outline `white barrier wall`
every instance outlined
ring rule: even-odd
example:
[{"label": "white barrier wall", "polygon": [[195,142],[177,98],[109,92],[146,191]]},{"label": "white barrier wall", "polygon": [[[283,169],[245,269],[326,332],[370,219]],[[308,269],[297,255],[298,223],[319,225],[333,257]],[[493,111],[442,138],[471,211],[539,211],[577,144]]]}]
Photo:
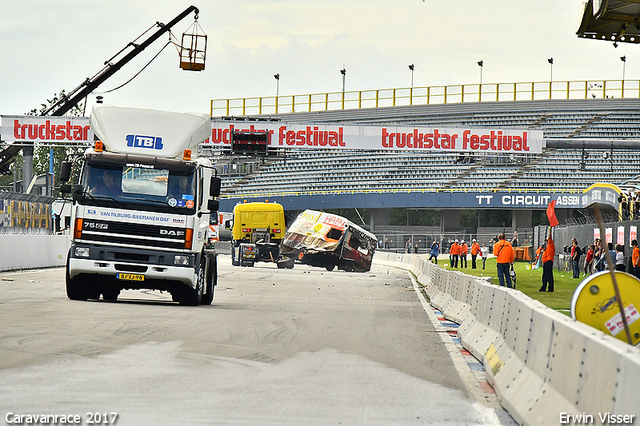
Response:
[{"label": "white barrier wall", "polygon": [[[442,311],[444,317],[460,324],[458,335],[466,349],[482,360],[489,380],[494,387],[504,406],[519,424],[544,426],[567,424],[640,424],[640,350],[549,308],[518,291],[494,285],[456,271],[445,270],[418,256],[377,252],[374,257],[375,263],[410,270],[424,287],[431,304]],[[604,418],[608,415],[628,417]]]},{"label": "white barrier wall", "polygon": [[69,235],[31,235],[9,234],[0,234],[0,271],[59,266],[65,266],[67,253],[70,245]]}]

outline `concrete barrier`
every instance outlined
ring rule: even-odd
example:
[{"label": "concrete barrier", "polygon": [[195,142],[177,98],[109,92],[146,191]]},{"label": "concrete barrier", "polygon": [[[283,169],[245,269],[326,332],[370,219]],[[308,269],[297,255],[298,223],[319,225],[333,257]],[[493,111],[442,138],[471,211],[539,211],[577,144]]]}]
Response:
[{"label": "concrete barrier", "polygon": [[477,278],[441,268],[415,255],[376,253],[374,263],[410,270],[422,286],[432,305],[441,310],[444,317],[460,324],[458,335],[466,349],[483,362],[488,380],[494,387],[504,406],[519,424],[528,425],[591,424],[640,424],[640,350],[549,308],[518,291],[493,285]]},{"label": "concrete barrier", "polygon": [[70,246],[70,240],[68,235],[38,235],[10,234],[0,234],[0,271],[15,270],[48,267],[61,266],[65,265],[67,253]]}]

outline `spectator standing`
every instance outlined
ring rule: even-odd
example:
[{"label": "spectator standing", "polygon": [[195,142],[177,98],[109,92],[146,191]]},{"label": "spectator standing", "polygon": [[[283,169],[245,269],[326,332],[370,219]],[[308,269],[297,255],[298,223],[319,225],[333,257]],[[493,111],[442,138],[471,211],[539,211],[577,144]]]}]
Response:
[{"label": "spectator standing", "polygon": [[460,248],[459,241],[456,239],[450,248],[450,257],[451,267],[453,268],[457,268],[458,266],[458,260],[460,252]]},{"label": "spectator standing", "polygon": [[599,272],[603,270],[604,268],[604,260],[605,255],[604,252],[604,248],[601,240],[596,238],[595,242],[595,246],[596,246],[594,254],[594,269]]},{"label": "spectator standing", "polygon": [[408,255],[411,251],[411,239],[409,238],[406,243],[405,246],[405,251]]},{"label": "spectator standing", "polygon": [[580,267],[579,263],[581,255],[581,250],[579,246],[576,238],[572,238],[571,256],[573,269],[573,274],[572,278],[580,278]]},{"label": "spectator standing", "polygon": [[592,270],[593,266],[595,250],[595,246],[596,245],[592,244],[586,254],[585,262],[584,267],[584,272],[583,276],[590,275],[592,274]]},{"label": "spectator standing", "polygon": [[511,243],[512,247],[518,247],[518,239],[517,232],[514,232],[514,234]]},{"label": "spectator standing", "polygon": [[480,247],[476,240],[477,239],[472,239],[471,252],[472,265],[472,269],[476,269],[476,260],[477,256],[480,252],[481,255],[480,248]]},{"label": "spectator standing", "polygon": [[618,200],[621,205],[622,215],[622,220],[628,220],[629,218],[629,204],[627,198],[622,191],[619,196]]},{"label": "spectator standing", "polygon": [[626,266],[624,262],[624,256],[623,247],[621,244],[617,244],[616,246],[615,261],[615,270],[625,272],[626,270]]},{"label": "spectator standing", "polygon": [[467,264],[468,246],[464,240],[461,241],[460,250],[460,268],[462,268],[464,262],[464,268],[467,268]]},{"label": "spectator standing", "polygon": [[489,248],[484,245],[486,244],[483,243],[481,248],[480,249],[480,256],[481,254],[483,264],[482,269],[485,270],[486,261],[489,253]]},{"label": "spectator standing", "polygon": [[505,281],[508,288],[512,288],[512,283],[510,275],[510,266],[514,259],[514,252],[510,242],[506,242],[504,233],[499,234],[499,241],[493,246],[493,252],[496,257],[497,272],[500,286],[505,286]]},{"label": "spectator standing", "polygon": [[632,255],[632,271],[631,271],[635,277],[640,278],[640,249],[638,246],[637,240],[635,239],[633,240],[632,240],[631,244],[633,248]]},{"label": "spectator standing", "polygon": [[540,287],[539,292],[554,292],[553,262],[555,254],[555,247],[554,242],[551,236],[552,228],[549,228],[549,234],[547,240],[547,245],[543,253],[542,258],[543,265],[542,284],[541,289]]},{"label": "spectator standing", "polygon": [[429,261],[433,261],[437,266],[437,261],[440,250],[439,243],[435,240],[434,240],[431,246],[430,252],[430,256]]}]

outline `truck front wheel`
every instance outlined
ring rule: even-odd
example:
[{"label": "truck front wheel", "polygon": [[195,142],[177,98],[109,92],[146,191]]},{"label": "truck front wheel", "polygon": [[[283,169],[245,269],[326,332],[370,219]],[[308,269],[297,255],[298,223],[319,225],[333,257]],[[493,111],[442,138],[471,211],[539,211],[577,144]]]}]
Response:
[{"label": "truck front wheel", "polygon": [[180,298],[179,302],[181,305],[192,306],[199,306],[203,297],[205,284],[205,277],[206,261],[205,256],[201,256],[201,260],[196,273],[197,273],[196,285],[193,289],[188,287],[184,289],[184,292]]},{"label": "truck front wheel", "polygon": [[86,288],[83,287],[81,282],[77,279],[72,279],[70,276],[69,258],[68,256],[66,267],[66,291],[67,295],[70,300],[79,300],[86,301],[88,298]]}]

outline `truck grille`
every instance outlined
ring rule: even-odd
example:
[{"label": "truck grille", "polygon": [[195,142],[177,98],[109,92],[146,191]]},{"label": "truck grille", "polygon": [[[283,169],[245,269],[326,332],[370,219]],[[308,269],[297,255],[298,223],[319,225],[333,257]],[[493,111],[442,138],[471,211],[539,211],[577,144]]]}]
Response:
[{"label": "truck grille", "polygon": [[131,246],[139,246],[155,248],[180,249],[185,248],[186,230],[184,227],[174,227],[158,225],[148,225],[133,223],[129,223],[84,219],[81,239],[87,242],[121,244]]}]

